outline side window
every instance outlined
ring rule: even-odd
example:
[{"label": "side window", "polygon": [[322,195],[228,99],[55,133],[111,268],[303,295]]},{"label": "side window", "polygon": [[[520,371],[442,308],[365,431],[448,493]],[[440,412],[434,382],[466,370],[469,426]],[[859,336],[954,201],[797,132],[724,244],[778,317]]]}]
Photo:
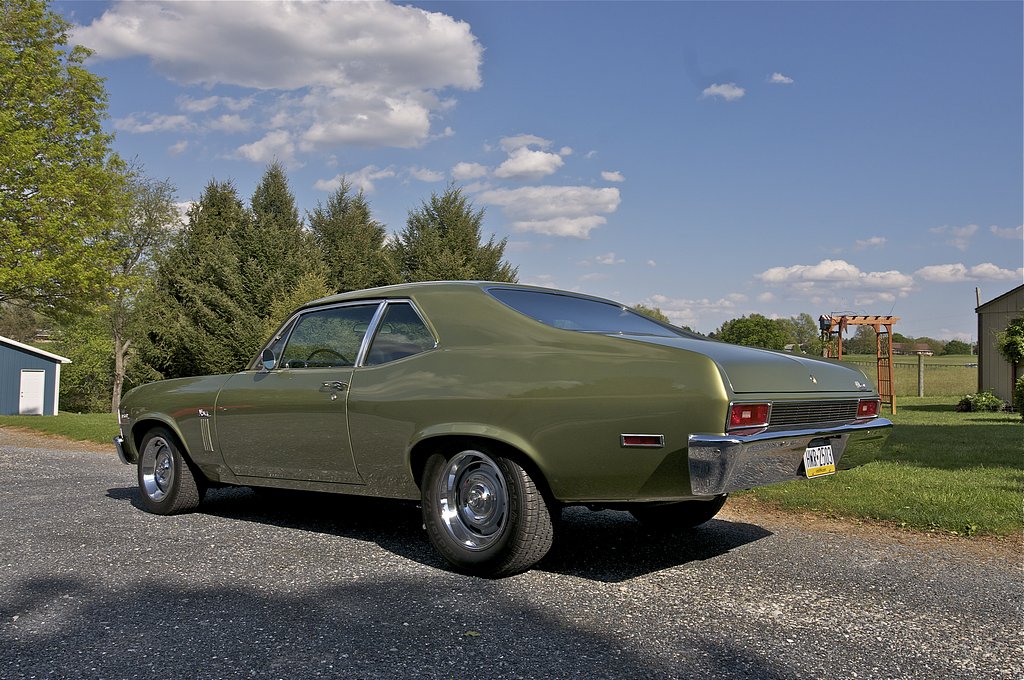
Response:
[{"label": "side window", "polygon": [[365,362],[366,365],[378,365],[430,350],[436,346],[435,339],[411,305],[407,303],[389,303],[379,329],[372,343]]},{"label": "side window", "polygon": [[332,308],[306,313],[299,318],[289,338],[279,365],[286,368],[316,368],[353,366],[362,341],[374,314],[378,308],[378,304],[362,305]]}]

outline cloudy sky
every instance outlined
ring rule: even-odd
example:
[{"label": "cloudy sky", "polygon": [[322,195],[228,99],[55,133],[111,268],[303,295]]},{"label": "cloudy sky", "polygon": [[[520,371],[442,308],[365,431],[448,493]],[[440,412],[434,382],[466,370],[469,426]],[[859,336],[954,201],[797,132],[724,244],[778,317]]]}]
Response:
[{"label": "cloudy sky", "polygon": [[76,26],[72,38],[96,51],[89,67],[106,78],[116,150],[177,185],[181,202],[196,199],[209,179],[232,179],[245,199],[273,158],[285,164],[301,209],[310,210],[345,178],[366,192],[377,219],[397,233],[410,210],[454,180],[487,212],[485,227],[510,241],[505,255],[520,269],[520,280],[661,307],[674,321],[707,332],[744,313],[784,316],[838,312],[899,315],[898,331],[915,336],[973,339],[976,286],[985,302],[1024,282],[1022,3],[512,3],[56,2],[53,7]]}]

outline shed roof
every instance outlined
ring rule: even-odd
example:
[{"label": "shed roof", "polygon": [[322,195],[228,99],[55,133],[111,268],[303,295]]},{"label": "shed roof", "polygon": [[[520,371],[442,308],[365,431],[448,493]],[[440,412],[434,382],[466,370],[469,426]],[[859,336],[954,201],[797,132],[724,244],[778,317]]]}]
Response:
[{"label": "shed roof", "polygon": [[49,360],[63,364],[67,363],[71,363],[71,359],[48,352],[16,341],[0,335],[0,345],[7,345],[36,355]]},{"label": "shed roof", "polygon": [[990,305],[1022,291],[1024,291],[1024,283],[991,300],[982,304],[975,309],[976,312],[980,312]]}]

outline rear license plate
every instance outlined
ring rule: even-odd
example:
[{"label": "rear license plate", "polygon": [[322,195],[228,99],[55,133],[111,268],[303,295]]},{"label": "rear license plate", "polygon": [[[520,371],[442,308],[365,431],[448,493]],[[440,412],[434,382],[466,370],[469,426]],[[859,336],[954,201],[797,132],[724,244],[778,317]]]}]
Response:
[{"label": "rear license plate", "polygon": [[810,446],[806,448],[803,459],[806,477],[811,478],[834,474],[836,470],[835,462],[833,452],[831,445],[827,444],[820,446]]}]

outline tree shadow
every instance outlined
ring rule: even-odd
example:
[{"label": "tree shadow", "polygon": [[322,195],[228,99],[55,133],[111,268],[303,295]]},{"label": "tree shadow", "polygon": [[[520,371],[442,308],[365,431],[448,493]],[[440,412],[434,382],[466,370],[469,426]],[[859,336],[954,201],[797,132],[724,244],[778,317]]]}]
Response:
[{"label": "tree shadow", "polygon": [[[555,542],[551,551],[534,569],[606,583],[622,582],[654,572],[712,558],[771,535],[769,531],[755,525],[721,520],[713,520],[693,530],[672,534],[650,531],[626,512],[608,511],[592,512],[582,507],[565,508],[556,526]],[[421,564],[447,570],[451,569],[430,545],[422,526],[421,510],[416,502],[300,491],[262,490],[258,493],[244,487],[225,487],[209,490],[198,512],[226,519],[326,534],[373,543],[392,553]],[[109,488],[107,498],[126,502],[141,510],[137,487]]]}]

